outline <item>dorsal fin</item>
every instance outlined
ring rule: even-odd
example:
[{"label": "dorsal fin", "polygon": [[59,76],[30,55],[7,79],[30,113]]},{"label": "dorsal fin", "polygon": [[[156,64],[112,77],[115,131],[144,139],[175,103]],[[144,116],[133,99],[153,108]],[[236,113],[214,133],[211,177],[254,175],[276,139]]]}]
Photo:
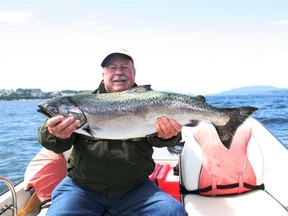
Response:
[{"label": "dorsal fin", "polygon": [[206,102],[206,98],[202,95],[199,95],[195,97],[204,102]]}]

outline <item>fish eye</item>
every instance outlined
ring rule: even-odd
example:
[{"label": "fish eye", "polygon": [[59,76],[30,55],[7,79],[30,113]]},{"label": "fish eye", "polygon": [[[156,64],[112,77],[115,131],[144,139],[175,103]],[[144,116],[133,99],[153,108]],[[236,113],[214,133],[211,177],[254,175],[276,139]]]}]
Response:
[{"label": "fish eye", "polygon": [[49,107],[48,110],[52,113],[56,115],[58,114],[58,110],[54,107]]}]

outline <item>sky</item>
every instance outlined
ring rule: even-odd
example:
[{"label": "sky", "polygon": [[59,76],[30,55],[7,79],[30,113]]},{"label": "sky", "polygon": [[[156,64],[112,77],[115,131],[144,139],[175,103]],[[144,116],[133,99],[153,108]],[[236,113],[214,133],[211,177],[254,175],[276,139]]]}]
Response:
[{"label": "sky", "polygon": [[288,0],[150,0],[17,0],[0,0],[0,89],[39,88],[43,91],[74,90],[89,90],[96,89],[102,79],[100,63],[108,53],[116,49],[123,48],[127,49],[134,58],[136,70],[136,83],[140,85],[151,84],[154,90],[189,93],[190,94],[212,94],[245,86],[264,85],[282,88],[288,88],[287,74],[288,70]]}]

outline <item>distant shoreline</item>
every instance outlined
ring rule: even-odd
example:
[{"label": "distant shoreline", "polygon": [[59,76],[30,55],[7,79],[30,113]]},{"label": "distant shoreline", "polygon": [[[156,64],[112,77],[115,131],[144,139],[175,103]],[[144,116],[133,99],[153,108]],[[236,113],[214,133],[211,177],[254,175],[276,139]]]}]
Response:
[{"label": "distant shoreline", "polygon": [[51,99],[57,97],[65,96],[69,95],[73,95],[85,92],[86,91],[67,90],[51,92],[42,92],[41,89],[19,89],[21,88],[14,90],[0,90],[0,101],[8,101],[31,100],[36,100]]},{"label": "distant shoreline", "polygon": [[209,94],[212,95],[255,95],[280,94],[288,94],[288,88],[278,88],[270,86],[247,86],[243,87],[230,90],[215,94]]},{"label": "distant shoreline", "polygon": [[[5,101],[32,100],[45,100],[63,96],[73,95],[89,91],[87,90],[83,90],[79,91],[75,90],[64,90],[60,91],[42,92],[41,89],[25,89],[19,88],[15,90],[6,90],[4,89],[0,90],[0,101]],[[212,94],[208,94],[204,96],[234,96],[257,95],[267,95],[284,94],[288,94],[288,88],[279,88],[268,86],[251,86],[247,87],[243,87],[226,91],[220,93]]]}]

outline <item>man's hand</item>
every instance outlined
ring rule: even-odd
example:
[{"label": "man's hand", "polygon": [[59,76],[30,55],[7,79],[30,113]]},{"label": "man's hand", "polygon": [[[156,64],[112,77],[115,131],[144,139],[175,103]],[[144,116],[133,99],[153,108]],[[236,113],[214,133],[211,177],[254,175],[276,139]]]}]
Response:
[{"label": "man's hand", "polygon": [[172,137],[177,135],[181,130],[182,129],[182,125],[178,124],[175,120],[166,118],[167,117],[161,117],[157,119],[155,124],[156,130],[158,134],[159,137],[164,139],[168,139]]},{"label": "man's hand", "polygon": [[75,130],[77,126],[78,124],[79,126],[80,122],[79,120],[76,120],[72,117],[70,117],[66,119],[63,118],[65,117],[60,115],[55,117],[54,117],[47,120],[46,124],[49,132],[53,135],[61,139],[68,139]]}]

